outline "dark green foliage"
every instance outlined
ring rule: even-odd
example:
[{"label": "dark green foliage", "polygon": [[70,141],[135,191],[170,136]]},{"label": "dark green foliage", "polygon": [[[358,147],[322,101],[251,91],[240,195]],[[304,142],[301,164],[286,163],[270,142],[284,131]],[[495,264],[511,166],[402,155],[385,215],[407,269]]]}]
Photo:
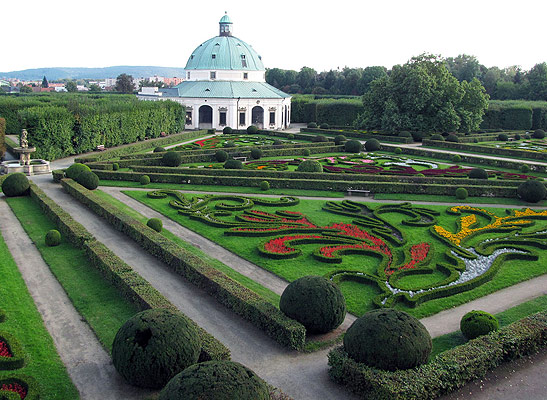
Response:
[{"label": "dark green foliage", "polygon": [[310,153],[310,149],[306,149],[308,148],[304,149],[303,148],[302,155],[308,157],[306,156],[310,156],[311,152]]},{"label": "dark green foliage", "polygon": [[267,181],[264,181],[260,182],[260,188],[262,191],[266,191],[270,189],[270,183]]},{"label": "dark green foliage", "polygon": [[322,135],[316,135],[312,137],[312,142],[327,142],[328,140],[326,136]]},{"label": "dark green foliage", "polygon": [[254,159],[260,159],[262,157],[263,151],[261,149],[257,148],[252,148],[251,151],[251,157]]},{"label": "dark green foliage", "polygon": [[2,191],[6,197],[10,197],[23,196],[28,194],[30,187],[30,183],[25,174],[21,173],[14,173],[7,176],[2,183]]},{"label": "dark green foliage", "polygon": [[5,141],[6,121],[4,118],[0,118],[0,160],[4,155],[6,150]]},{"label": "dark green foliage", "polygon": [[201,345],[197,329],[182,314],[163,309],[150,309],[139,313],[132,317],[120,328],[115,337],[112,347],[112,360],[116,369],[125,380],[131,384],[140,387],[159,389],[163,387],[170,379],[183,370],[198,361]]},{"label": "dark green foliage", "polygon": [[143,185],[148,185],[150,182],[150,177],[147,175],[142,175],[139,180],[140,184]]},{"label": "dark green foliage", "polygon": [[337,135],[336,137],[335,135],[334,141],[336,145],[340,145],[344,143],[347,139],[346,136],[342,135]]},{"label": "dark green foliage", "polygon": [[344,150],[345,152],[354,153],[358,153],[362,151],[363,147],[362,143],[357,140],[350,140],[345,142],[344,146]]},{"label": "dark green foliage", "polygon": [[153,151],[155,153],[164,152],[167,150],[163,147],[159,146],[157,147],[155,147]]},{"label": "dark green foliage", "polygon": [[223,146],[225,148],[231,148],[236,147],[235,142],[233,141],[226,141]]},{"label": "dark green foliage", "polygon": [[256,126],[252,125],[251,125],[247,127],[247,133],[250,134],[256,134],[258,132],[258,128]]},{"label": "dark green foliage", "polygon": [[451,160],[456,163],[462,162],[461,161],[461,156],[458,154],[454,154],[451,156]]},{"label": "dark green foliage", "polygon": [[330,127],[331,126],[327,123],[321,123],[320,125],[320,129],[329,129]]},{"label": "dark green foliage", "polygon": [[446,140],[446,141],[450,142],[454,142],[455,143],[459,142],[459,139],[457,135],[450,133],[452,134],[447,135]]},{"label": "dark green foliage", "polygon": [[481,128],[486,129],[499,129],[522,130],[528,130],[532,128],[533,111],[531,104],[526,102],[502,101],[490,101],[489,106],[485,113],[483,120],[481,124]]},{"label": "dark green foliage", "polygon": [[351,358],[358,362],[363,363],[369,366],[391,371],[408,369],[413,368],[426,362],[431,351],[432,345],[431,338],[425,327],[414,317],[404,312],[393,309],[378,309],[366,313],[354,322],[347,331],[344,340],[344,348]]},{"label": "dark green foliage", "polygon": [[370,152],[377,151],[380,149],[380,142],[376,139],[371,139],[366,141],[364,146],[366,150],[366,151]]},{"label": "dark green foliage", "polygon": [[317,123],[315,122],[309,122],[307,125],[308,128],[317,128]]},{"label": "dark green foliage", "polygon": [[112,169],[115,171],[119,170],[119,164],[117,163],[113,163],[112,165]]},{"label": "dark green foliage", "polygon": [[522,164],[519,168],[520,171],[524,173],[526,173],[530,171],[530,168],[528,164]]},{"label": "dark green foliage", "polygon": [[75,179],[76,183],[77,182],[86,188],[90,190],[93,190],[97,188],[99,184],[99,179],[97,175],[91,171],[84,171],[78,175]]},{"label": "dark green foliage", "polygon": [[497,138],[499,142],[500,141],[508,141],[509,138],[507,134],[501,133],[500,133]]},{"label": "dark green foliage", "polygon": [[402,154],[402,149],[398,147],[394,149],[394,153],[397,154]]},{"label": "dark green foliage", "polygon": [[467,189],[463,188],[460,188],[456,189],[455,195],[457,199],[462,200],[466,199],[468,197],[468,193]]},{"label": "dark green foliage", "polygon": [[488,179],[488,174],[484,169],[480,168],[473,168],[469,173],[469,178],[474,179]]},{"label": "dark green foliage", "polygon": [[421,142],[424,137],[424,133],[422,132],[412,132],[411,134],[414,141],[417,142]]},{"label": "dark green foliage", "polygon": [[65,174],[67,178],[74,179],[80,174],[85,171],[91,171],[91,170],[87,165],[79,163],[73,163],[65,172]]},{"label": "dark green foliage", "polygon": [[517,192],[518,196],[523,200],[532,203],[536,203],[546,198],[547,191],[544,183],[536,180],[527,180],[519,185]]},{"label": "dark green foliage", "polygon": [[147,226],[153,229],[157,232],[161,232],[163,227],[163,224],[161,219],[157,218],[150,218],[147,222]]},{"label": "dark green foliage", "polygon": [[412,134],[410,132],[406,131],[403,131],[399,132],[398,136],[401,137],[412,137]]},{"label": "dark green foliage", "polygon": [[223,134],[231,134],[233,130],[231,127],[226,126],[226,127],[223,128]]},{"label": "dark green foliage", "polygon": [[537,139],[544,139],[545,137],[545,131],[542,129],[539,129],[535,130],[532,136]]},{"label": "dark green foliage", "polygon": [[163,165],[170,167],[178,167],[182,162],[182,158],[179,152],[170,151],[168,152],[167,152],[163,155],[162,160]]},{"label": "dark green foliage", "polygon": [[59,231],[54,229],[50,230],[46,233],[45,240],[46,245],[51,247],[59,245],[61,242],[61,235]]},{"label": "dark green foliage", "polygon": [[270,400],[268,385],[251,370],[241,364],[230,361],[211,361],[192,365],[171,379],[159,395],[159,400]]},{"label": "dark green foliage", "polygon": [[231,160],[227,160],[224,164],[224,169],[241,169],[243,168],[243,164],[241,160],[229,159]]},{"label": "dark green foliage", "polygon": [[514,137],[515,140],[520,140],[521,138],[520,134],[515,134]]},{"label": "dark green foliage", "polygon": [[445,139],[442,135],[438,134],[434,134],[428,139],[435,141],[445,141]]},{"label": "dark green foliage", "polygon": [[320,162],[315,160],[306,160],[301,162],[298,166],[296,170],[300,172],[323,172],[323,168]]},{"label": "dark green foliage", "polygon": [[279,139],[275,139],[273,142],[273,145],[277,146],[282,145],[283,145],[283,141]]},{"label": "dark green foliage", "polygon": [[287,286],[282,295],[280,301],[280,309],[288,316],[303,324],[309,333],[326,333],[336,328],[343,322],[346,312],[346,307],[345,300],[339,288],[333,283],[324,277],[316,276],[305,276],[294,281]]},{"label": "dark green foliage", "polygon": [[460,329],[464,336],[469,340],[473,339],[479,336],[498,330],[499,324],[496,317],[486,312],[478,310],[474,310],[465,314],[460,321]]},{"label": "dark green foliage", "polygon": [[228,154],[226,151],[222,150],[217,150],[215,154],[215,157],[216,161],[221,162],[225,162],[228,158]]}]

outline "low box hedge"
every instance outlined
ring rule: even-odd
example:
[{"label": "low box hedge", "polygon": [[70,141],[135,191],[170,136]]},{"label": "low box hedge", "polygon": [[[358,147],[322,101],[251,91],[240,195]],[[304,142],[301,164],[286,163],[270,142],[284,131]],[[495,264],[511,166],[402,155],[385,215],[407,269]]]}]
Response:
[{"label": "low box hedge", "polygon": [[385,141],[397,143],[403,143],[406,144],[415,142],[411,137],[401,137],[394,135],[385,135],[374,133],[362,132],[350,130],[334,130],[315,128],[301,128],[301,133],[312,133],[328,135],[343,135],[347,137],[357,138],[362,140],[375,139],[381,141]]},{"label": "low box hedge", "polygon": [[482,336],[440,354],[429,363],[413,369],[390,372],[369,367],[350,358],[341,346],[332,350],[328,355],[329,374],[334,381],[344,385],[364,399],[392,400],[415,399],[433,399],[455,390],[470,381],[481,378],[488,372],[502,363],[542,349],[547,345],[547,310],[525,318],[490,334]]},{"label": "low box hedge", "polygon": [[[25,374],[15,373],[10,373],[12,374],[2,376],[0,379],[0,387],[5,385],[8,387],[13,387],[17,385],[23,388],[26,392],[25,400],[37,400],[44,397],[44,394],[41,394],[41,389],[37,380],[33,377]],[[2,391],[0,394],[0,400],[17,400],[22,398],[19,394],[14,391]]]},{"label": "low box hedge", "polygon": [[93,193],[70,179],[65,179],[61,182],[66,191],[98,215],[104,218],[116,229],[124,233],[134,240],[147,251],[165,263],[181,276],[205,291],[234,312],[248,320],[279,343],[295,349],[302,349],[305,343],[305,329],[303,325],[287,317],[278,309],[257,294],[233,280],[198,257],[181,248],[171,241],[98,197]]}]

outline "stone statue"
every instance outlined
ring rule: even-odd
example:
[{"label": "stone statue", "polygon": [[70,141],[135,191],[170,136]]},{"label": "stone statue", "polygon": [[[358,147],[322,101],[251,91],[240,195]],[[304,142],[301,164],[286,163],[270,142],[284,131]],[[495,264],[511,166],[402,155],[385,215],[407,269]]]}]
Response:
[{"label": "stone statue", "polygon": [[27,138],[28,134],[26,129],[23,129],[21,134],[20,141],[20,147],[24,148],[28,148],[28,140]]}]

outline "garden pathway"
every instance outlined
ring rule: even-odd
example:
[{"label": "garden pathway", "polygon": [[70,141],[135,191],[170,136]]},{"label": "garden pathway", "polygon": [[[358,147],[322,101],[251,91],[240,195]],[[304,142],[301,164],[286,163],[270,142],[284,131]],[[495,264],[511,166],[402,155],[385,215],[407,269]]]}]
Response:
[{"label": "garden pathway", "polygon": [[59,355],[65,366],[82,399],[141,399],[150,392],[127,385],[114,369],[110,356],[103,348],[90,328],[73,306],[70,300],[42,258],[40,253],[27,235],[5,200],[4,196],[0,195],[0,230],[8,248],[12,255],[19,269],[31,295],[53,340]]}]

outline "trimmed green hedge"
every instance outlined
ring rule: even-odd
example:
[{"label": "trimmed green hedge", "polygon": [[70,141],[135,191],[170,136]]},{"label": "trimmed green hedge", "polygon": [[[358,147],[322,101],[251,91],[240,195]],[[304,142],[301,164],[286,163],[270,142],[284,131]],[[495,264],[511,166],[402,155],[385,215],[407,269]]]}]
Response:
[{"label": "trimmed green hedge", "polygon": [[460,150],[460,151],[481,153],[494,155],[511,158],[530,159],[542,161],[545,161],[546,157],[544,153],[527,151],[526,150],[510,149],[501,148],[459,143],[435,141],[424,139],[423,142],[423,146],[428,147],[428,146],[446,149]]},{"label": "trimmed green hedge", "polygon": [[[40,391],[40,386],[37,380],[30,376],[17,373],[9,376],[4,376],[0,378],[0,387],[4,385],[19,385],[26,390],[26,395],[25,400],[37,400],[41,398]],[[21,396],[12,391],[2,391],[0,394],[0,400],[20,400]]]},{"label": "trimmed green hedge", "polygon": [[486,111],[481,124],[481,129],[515,129],[519,130],[542,129],[547,129],[547,102],[537,101],[490,101],[488,110]]},{"label": "trimmed green hedge", "polygon": [[542,349],[547,343],[547,312],[543,311],[525,318],[497,331],[470,341],[465,344],[440,354],[429,363],[413,369],[391,372],[372,368],[351,359],[341,346],[329,352],[330,377],[336,382],[345,385],[352,391],[365,398],[371,398],[380,400],[433,399],[455,390],[468,382],[482,377],[488,372],[502,363]]},{"label": "trimmed green hedge", "polygon": [[6,121],[4,118],[0,118],[0,159],[4,156],[6,149],[5,135]]},{"label": "trimmed green hedge", "polygon": [[305,342],[305,329],[302,325],[287,317],[279,310],[258,295],[222,273],[198,257],[188,252],[160,234],[148,228],[143,224],[101,199],[72,180],[64,179],[62,183],[65,190],[79,201],[88,207],[98,215],[104,218],[116,229],[124,233],[134,240],[147,251],[165,263],[181,276],[205,291],[234,312],[248,320],[278,342],[283,345],[296,349],[302,349]]},{"label": "trimmed green hedge", "polygon": [[16,337],[6,332],[0,332],[0,340],[7,344],[12,355],[11,357],[0,357],[0,371],[9,370],[13,370],[18,369],[23,367],[25,363],[24,352],[22,347],[16,338]]},{"label": "trimmed green hedge", "polygon": [[415,141],[410,137],[402,137],[394,135],[388,135],[366,132],[362,131],[344,130],[334,130],[315,128],[301,128],[301,133],[317,133],[325,135],[343,135],[347,137],[351,137],[361,139],[361,140],[376,139],[381,141],[385,141],[399,143],[412,143]]}]

